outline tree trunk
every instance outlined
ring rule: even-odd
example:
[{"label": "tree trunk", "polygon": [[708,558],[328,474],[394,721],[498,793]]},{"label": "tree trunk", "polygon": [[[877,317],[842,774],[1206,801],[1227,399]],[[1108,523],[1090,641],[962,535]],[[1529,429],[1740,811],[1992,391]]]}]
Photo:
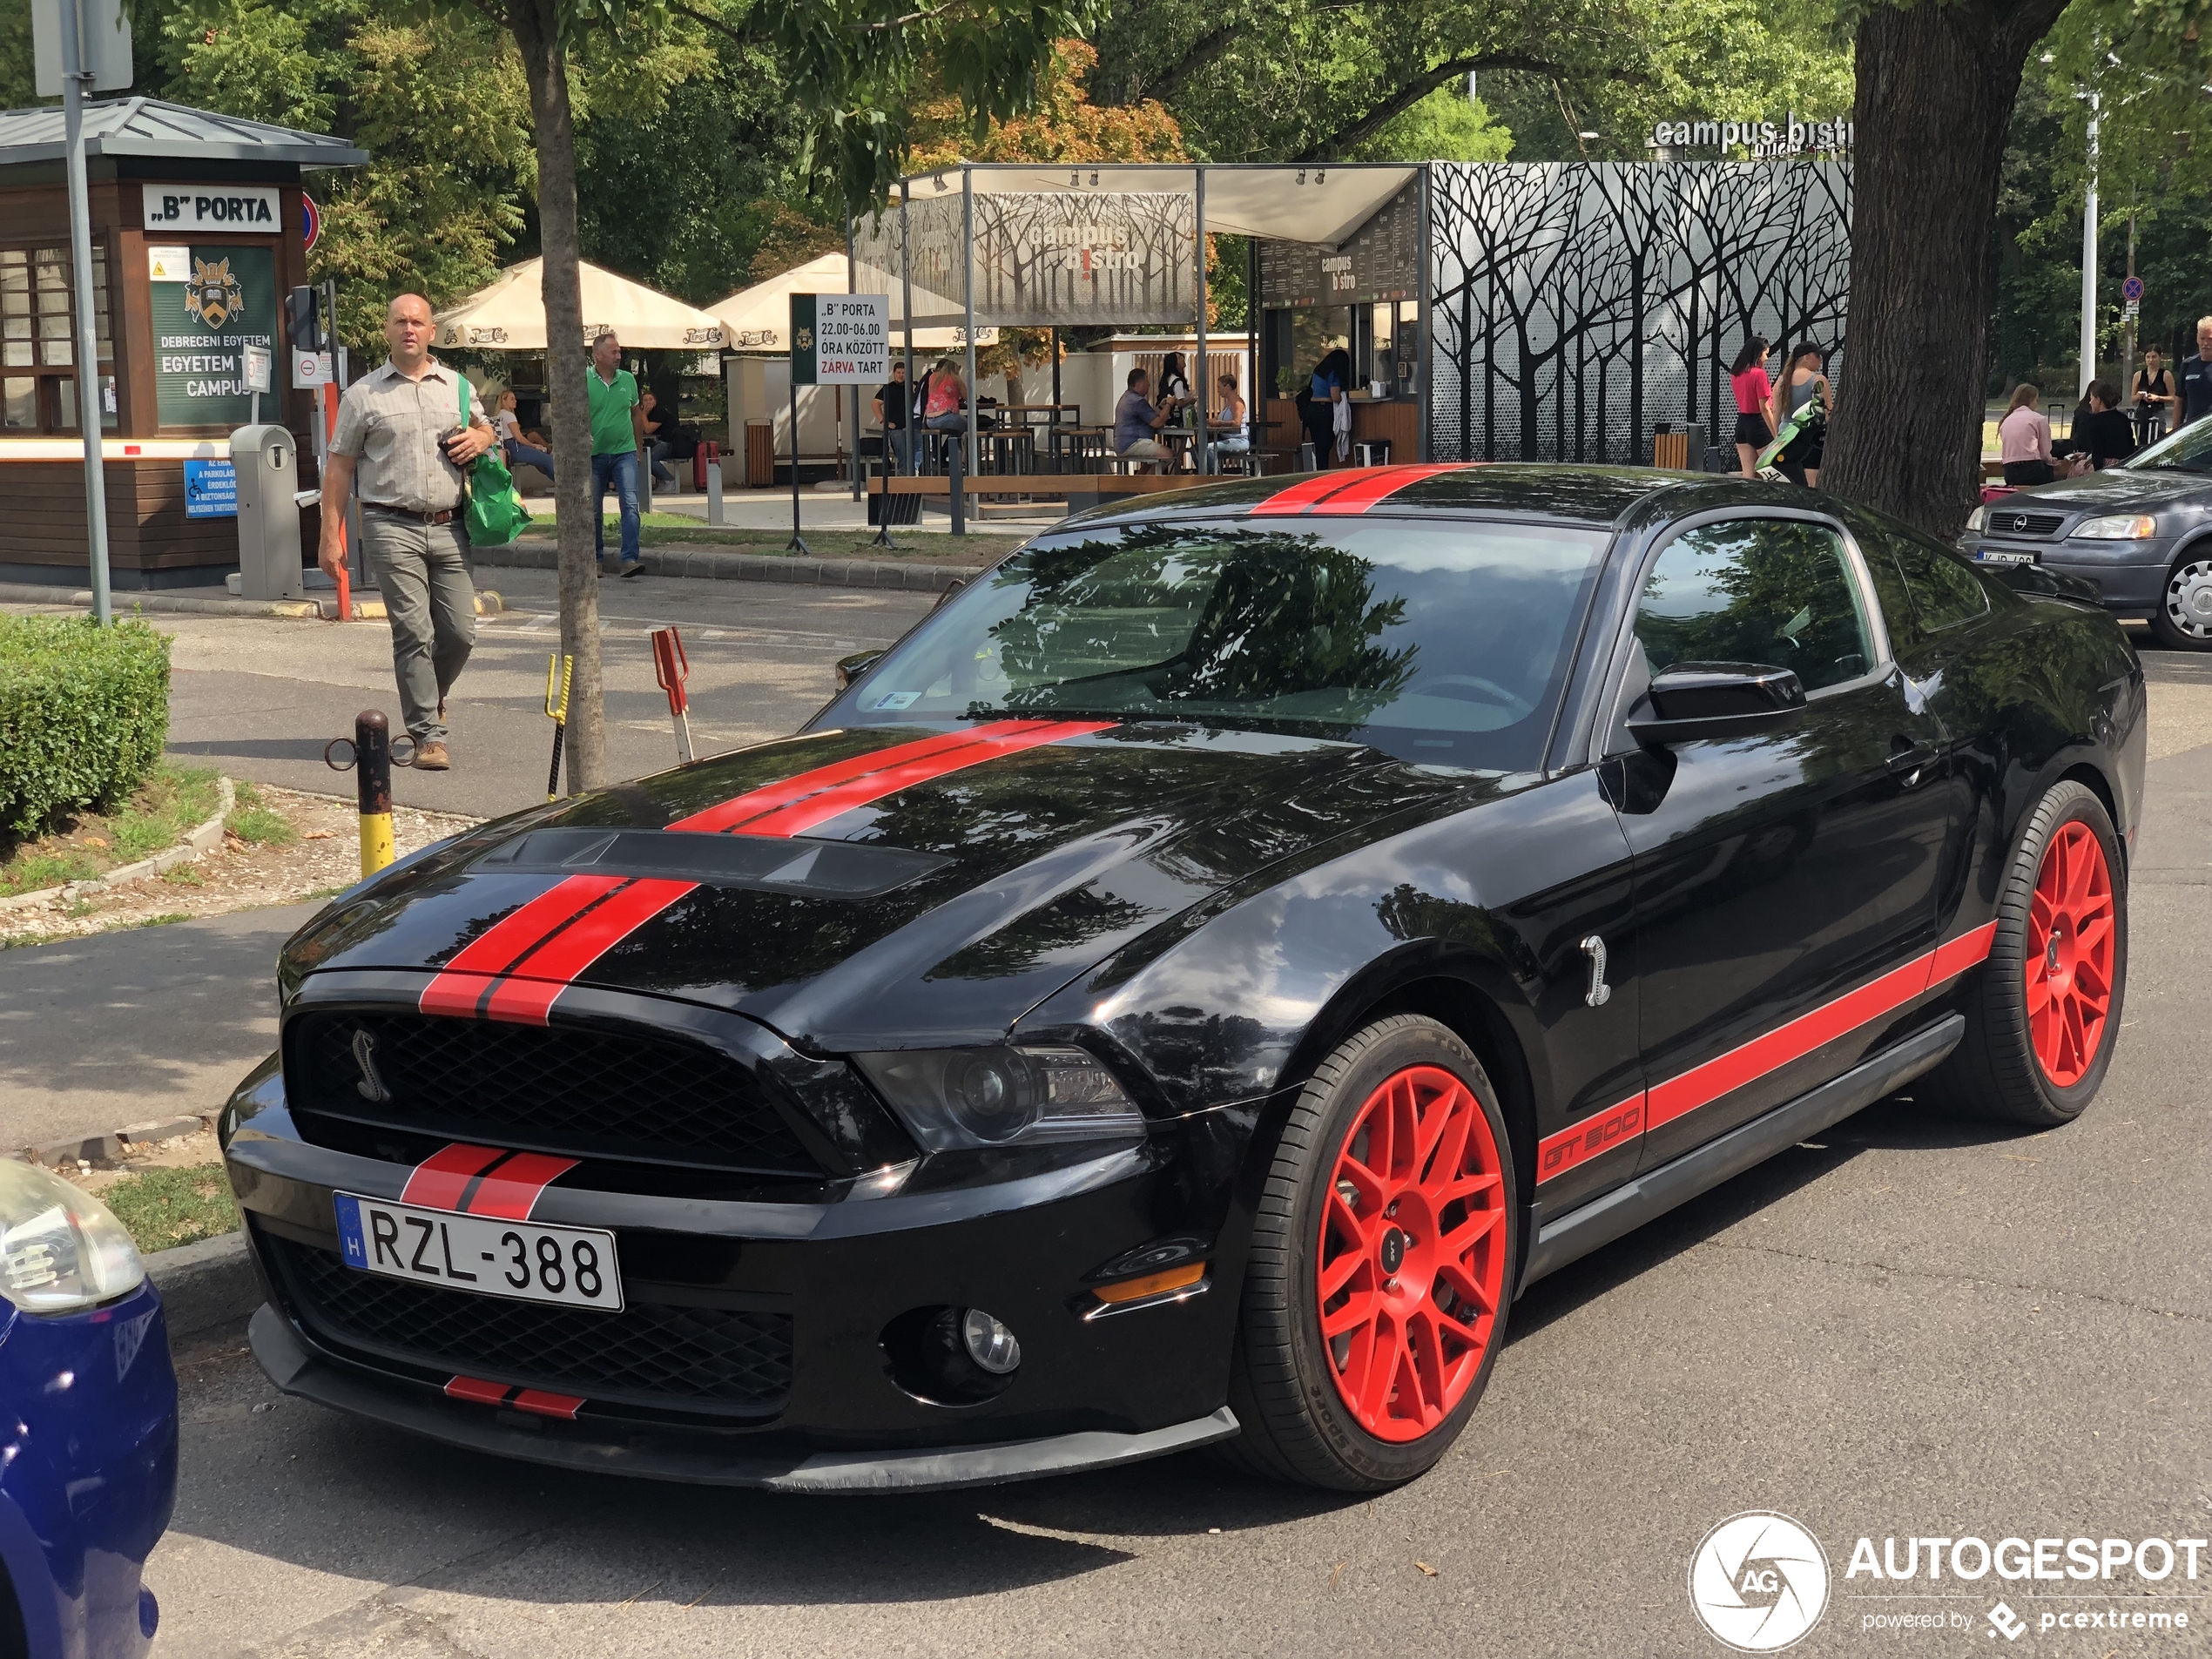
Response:
[{"label": "tree trunk", "polygon": [[1838,383],[1838,404],[1820,479],[1823,487],[1890,513],[1944,540],[1953,538],[1978,499],[1993,290],[1991,237],[2006,134],[2027,54],[2056,21],[2066,0],[1964,0],[1960,4],[1873,5],[1858,30],[1848,352]]},{"label": "tree trunk", "polygon": [[559,35],[556,0],[511,0],[509,14],[527,76],[534,119],[543,257],[542,293],[547,328],[547,386],[551,397],[550,435],[555,464],[561,651],[574,658],[564,750],[573,789],[597,789],[605,782],[605,750],[591,475],[590,417],[584,387],[587,362],[580,290],[578,219],[573,117]]}]

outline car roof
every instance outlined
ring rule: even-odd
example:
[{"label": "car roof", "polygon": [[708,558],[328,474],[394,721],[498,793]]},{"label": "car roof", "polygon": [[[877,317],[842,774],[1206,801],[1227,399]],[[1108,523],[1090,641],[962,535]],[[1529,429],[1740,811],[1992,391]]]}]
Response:
[{"label": "car roof", "polygon": [[1614,529],[1731,505],[1814,505],[1825,500],[1800,488],[1722,475],[1631,467],[1543,463],[1458,462],[1389,466],[1246,479],[1141,496],[1070,516],[1063,527],[1091,527],[1189,518],[1443,515],[1532,519]]}]

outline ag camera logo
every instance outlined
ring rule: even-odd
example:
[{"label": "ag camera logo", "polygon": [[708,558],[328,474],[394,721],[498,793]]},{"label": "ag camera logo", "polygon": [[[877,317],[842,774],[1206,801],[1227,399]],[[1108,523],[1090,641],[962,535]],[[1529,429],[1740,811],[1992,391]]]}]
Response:
[{"label": "ag camera logo", "polygon": [[1772,1512],[1753,1511],[1734,1515],[1711,1529],[1693,1554],[1688,1581],[1692,1606],[1698,1619],[1714,1637],[1740,1652],[1774,1653],[1795,1644],[1817,1623],[1829,1597],[1830,1573],[1824,1554],[1809,1531],[1791,1518]]}]

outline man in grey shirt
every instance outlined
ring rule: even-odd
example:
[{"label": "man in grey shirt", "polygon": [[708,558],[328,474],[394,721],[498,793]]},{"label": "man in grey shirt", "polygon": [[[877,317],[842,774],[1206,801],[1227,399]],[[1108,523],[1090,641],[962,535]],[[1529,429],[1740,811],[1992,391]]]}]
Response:
[{"label": "man in grey shirt", "polygon": [[432,308],[420,294],[404,293],[390,301],[384,331],[390,354],[385,363],[346,390],[341,401],[323,478],[320,564],[334,577],[344,569],[346,505],[349,489],[358,477],[366,557],[385,603],[392,631],[395,666],[405,726],[418,745],[413,765],[421,771],[449,768],[444,699],[474,649],[475,605],[463,512],[466,470],[496,442],[472,395],[468,424],[462,421],[460,374],[430,356]]}]

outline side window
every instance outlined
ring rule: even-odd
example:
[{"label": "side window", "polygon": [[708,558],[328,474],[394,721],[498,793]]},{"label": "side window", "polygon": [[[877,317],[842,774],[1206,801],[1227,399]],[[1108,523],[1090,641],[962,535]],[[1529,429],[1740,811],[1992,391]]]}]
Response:
[{"label": "side window", "polygon": [[1865,675],[1875,662],[1867,621],[1840,537],[1831,529],[1800,520],[1738,520],[1698,527],[1666,546],[1647,578],[1633,626],[1654,674],[1678,662],[1737,662],[1784,667],[1795,671],[1808,693]]},{"label": "side window", "polygon": [[1932,635],[1976,620],[1988,612],[1991,602],[1980,576],[1955,553],[1915,538],[1892,534],[1884,540],[1909,593],[1917,618],[1923,631]]}]

